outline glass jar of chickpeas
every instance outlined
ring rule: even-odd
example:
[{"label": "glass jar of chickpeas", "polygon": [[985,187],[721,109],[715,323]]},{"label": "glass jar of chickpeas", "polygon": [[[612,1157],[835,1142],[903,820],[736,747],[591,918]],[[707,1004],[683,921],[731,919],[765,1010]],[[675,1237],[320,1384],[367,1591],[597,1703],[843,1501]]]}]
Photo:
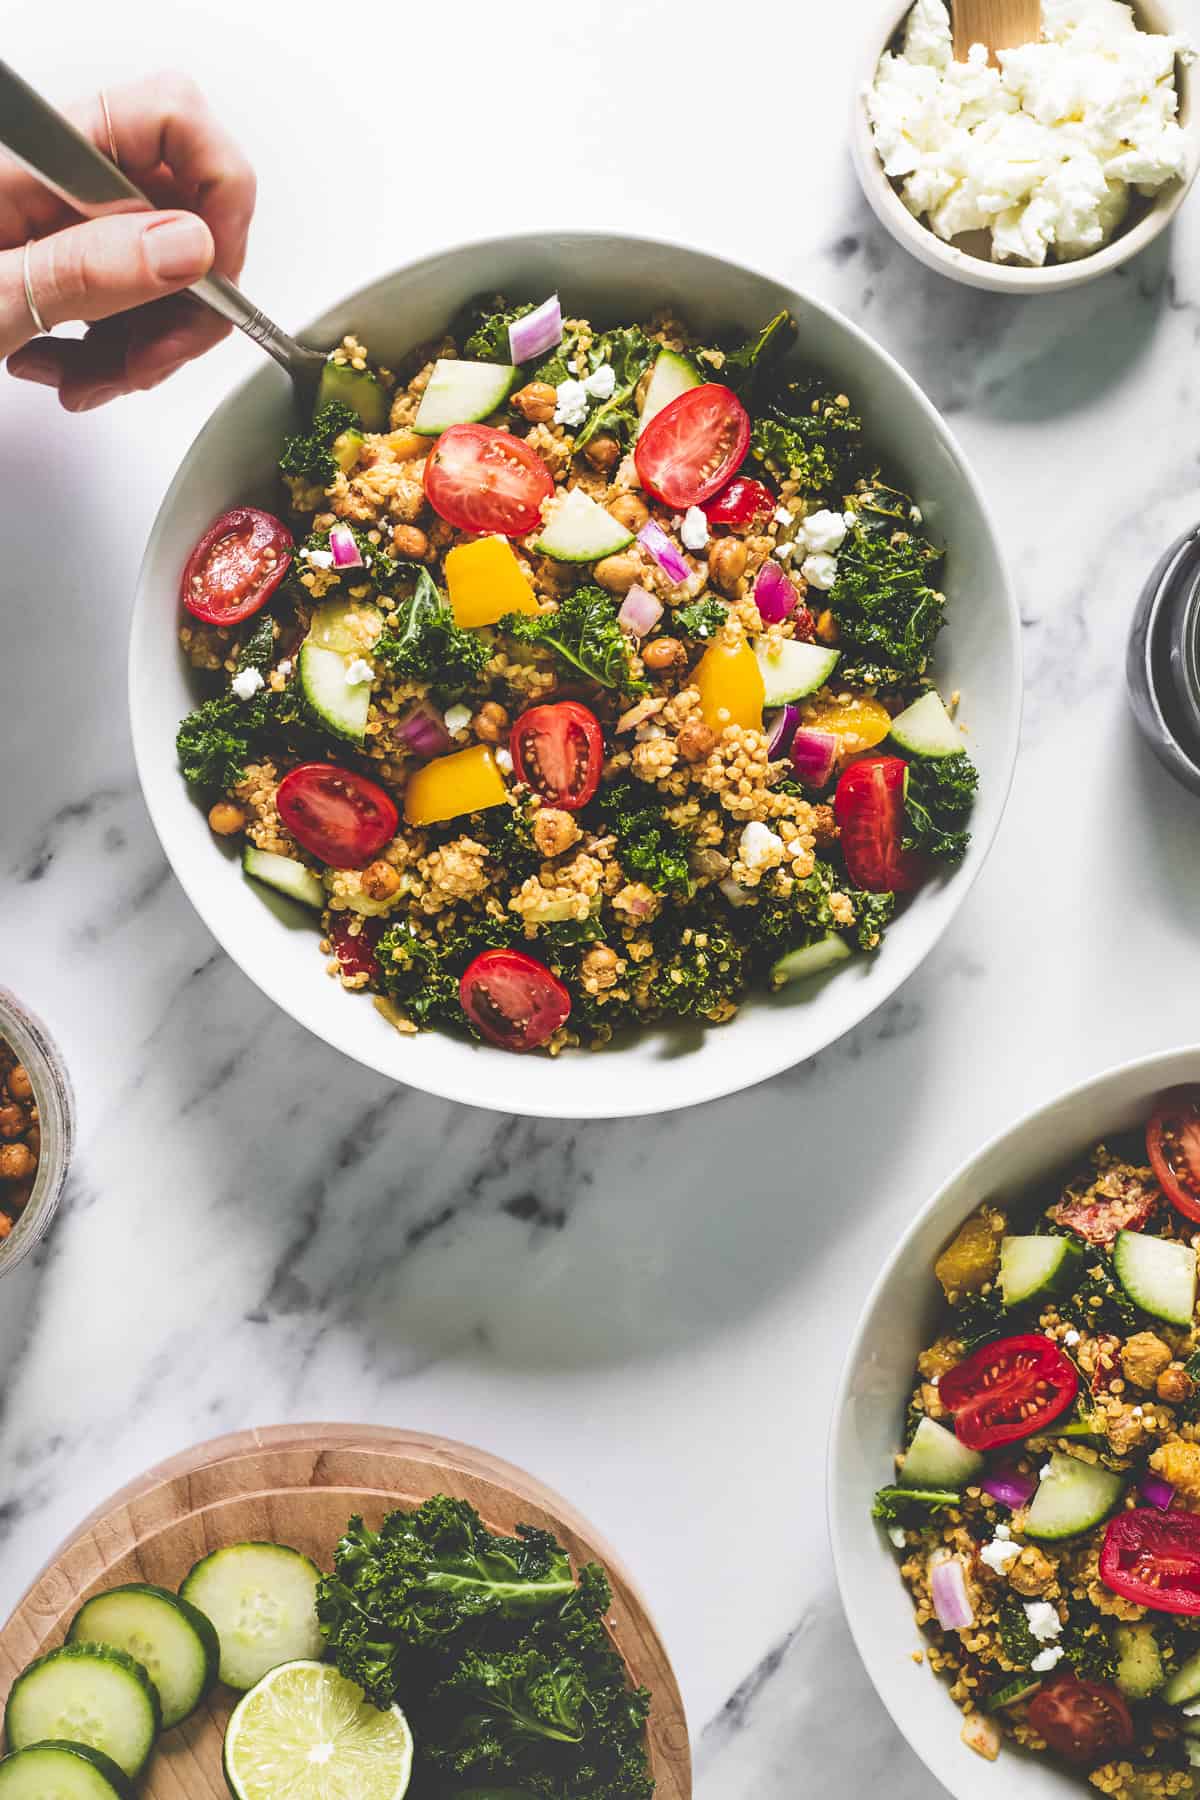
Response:
[{"label": "glass jar of chickpeas", "polygon": [[12,993],[0,985],[0,1277],[16,1266],[40,1242],[57,1208],[64,1188],[74,1133],[74,1105],[69,1079],[60,1055],[44,1026]]}]

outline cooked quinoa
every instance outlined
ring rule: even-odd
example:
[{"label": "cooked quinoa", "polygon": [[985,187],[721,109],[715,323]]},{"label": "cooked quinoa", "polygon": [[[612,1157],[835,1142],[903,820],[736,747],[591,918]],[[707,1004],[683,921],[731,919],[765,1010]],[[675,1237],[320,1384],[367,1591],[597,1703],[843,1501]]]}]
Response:
[{"label": "cooked quinoa", "polygon": [[[510,314],[499,301],[461,333],[419,349],[397,373],[371,370],[366,346],[349,336],[331,358],[334,370],[372,384],[378,429],[336,406],[285,448],[280,510],[289,531],[267,554],[284,578],[244,621],[185,614],[180,644],[212,696],[180,727],[180,757],[218,836],[297,865],[320,883],[321,945],[330,973],[351,990],[367,989],[398,1030],[479,1027],[460,1005],[460,979],[482,951],[516,951],[552,975],[562,1018],[538,1043],[547,1050],[604,1043],[621,1027],[666,1017],[723,1023],[752,991],[806,973],[808,964],[876,950],[901,893],[963,854],[975,774],[963,749],[912,772],[911,798],[894,822],[896,874],[852,875],[840,835],[840,778],[932,689],[928,660],[943,617],[936,548],[924,535],[919,508],[880,474],[848,396],[778,360],[795,328],[784,314],[750,343],[703,344],[671,315],[608,331],[568,318],[561,343],[515,375],[508,395],[475,431],[520,442],[546,486],[537,524],[499,538],[460,529],[439,513],[433,472],[446,440],[421,423],[423,400],[449,369],[506,362]],[[728,522],[656,499],[641,480],[639,425],[663,354],[745,410],[752,434],[739,480],[756,486],[760,502]],[[281,814],[280,782],[314,762],[375,782],[398,812],[397,829],[351,867],[330,866]],[[598,750],[598,785],[582,801],[518,765],[533,707],[590,715]],[[333,647],[369,699],[358,736],[332,732],[301,677],[306,645]],[[760,670],[795,644],[828,653],[829,672],[782,719],[768,708]],[[492,542],[489,565],[519,608],[476,624],[450,553]],[[546,553],[566,500],[606,523],[619,548],[599,557]],[[462,753],[478,787],[456,813],[424,800],[431,767]],[[795,730],[831,747],[818,776],[788,753]],[[785,606],[760,609],[766,565]],[[207,579],[188,570],[184,601]]]}]

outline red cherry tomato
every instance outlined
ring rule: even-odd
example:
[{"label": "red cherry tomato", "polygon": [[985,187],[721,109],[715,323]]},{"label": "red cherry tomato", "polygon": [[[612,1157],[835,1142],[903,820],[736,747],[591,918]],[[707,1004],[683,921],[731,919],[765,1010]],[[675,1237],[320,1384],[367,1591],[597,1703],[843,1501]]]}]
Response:
[{"label": "red cherry tomato", "polygon": [[1028,1704],[1028,1722],[1055,1752],[1074,1763],[1089,1764],[1105,1760],[1114,1751],[1132,1745],[1134,1738],[1132,1718],[1123,1696],[1108,1683],[1081,1680],[1073,1675],[1063,1675],[1046,1684]]},{"label": "red cherry tomato", "polygon": [[455,424],[438,438],[426,462],[423,491],[435,511],[457,529],[474,533],[522,537],[541,524],[541,503],[554,493],[554,480],[541,457],[517,436],[479,424]]},{"label": "red cherry tomato", "polygon": [[983,1345],[942,1377],[938,1391],[945,1408],[955,1414],[955,1435],[971,1449],[984,1450],[1023,1439],[1045,1428],[1074,1402],[1078,1389],[1078,1375],[1073,1365],[1049,1338],[1038,1334],[1022,1334]]},{"label": "red cherry tomato", "polygon": [[716,494],[704,503],[702,509],[711,524],[741,527],[769,517],[775,508],[775,497],[769,488],[755,478],[737,475]]},{"label": "red cherry tomato", "polygon": [[397,806],[382,787],[357,772],[331,764],[307,763],[290,770],[278,786],[276,802],[282,823],[300,845],[331,868],[360,868],[373,859],[395,836],[399,822]]},{"label": "red cherry tomato", "polygon": [[907,767],[900,758],[885,756],[862,759],[845,769],[835,792],[834,810],[847,871],[853,883],[869,892],[910,892],[920,884],[923,871],[918,857],[902,848]]},{"label": "red cherry tomato", "polygon": [[1105,1585],[1118,1595],[1154,1610],[1200,1616],[1200,1515],[1179,1511],[1162,1512],[1154,1508],[1140,1508],[1120,1513],[1108,1522],[1099,1560],[1099,1573]]},{"label": "red cherry tomato", "polygon": [[214,521],[192,551],[184,571],[181,596],[186,609],[202,620],[220,625],[232,625],[245,620],[260,610],[281,582],[290,565],[295,541],[286,525],[269,513],[253,508],[235,508]]},{"label": "red cherry tomato", "polygon": [[[332,915],[327,934],[335,956],[343,972],[348,975],[365,974],[373,980],[380,974],[375,949],[384,930],[384,921],[378,917],[363,917],[352,912],[338,911]],[[350,928],[352,923],[358,928],[352,933]]]},{"label": "red cherry tomato", "polygon": [[552,807],[570,811],[579,810],[589,802],[598,788],[603,762],[603,737],[600,723],[589,709],[572,700],[528,708],[514,723],[509,744],[517,779],[530,787]]},{"label": "red cherry tomato", "polygon": [[1200,1086],[1175,1088],[1161,1097],[1147,1129],[1147,1149],[1155,1175],[1172,1205],[1190,1220],[1200,1221]]},{"label": "red cherry tomato", "polygon": [[644,489],[677,511],[699,504],[715,495],[738,469],[747,452],[751,428],[748,413],[731,390],[719,384],[704,383],[678,396],[654,416],[636,443],[635,464]]},{"label": "red cherry tomato", "polygon": [[572,1005],[568,991],[544,965],[522,951],[499,948],[484,951],[468,965],[460,981],[460,1004],[481,1035],[500,1048],[519,1052],[538,1047],[566,1022]]}]

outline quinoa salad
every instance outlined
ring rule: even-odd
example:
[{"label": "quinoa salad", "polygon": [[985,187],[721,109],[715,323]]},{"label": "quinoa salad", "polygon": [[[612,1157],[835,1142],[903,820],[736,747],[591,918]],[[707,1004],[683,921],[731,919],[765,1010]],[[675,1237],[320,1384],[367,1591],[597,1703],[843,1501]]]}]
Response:
[{"label": "quinoa salad", "polygon": [[706,341],[670,314],[604,328],[562,314],[558,299],[512,306],[500,298],[477,305],[395,371],[372,366],[366,346],[348,336],[327,362],[312,420],[282,446],[276,511],[235,506],[204,533],[183,572],[181,645],[207,695],[178,730],[179,761],[217,840],[238,849],[248,879],[311,910],[329,975],[373,1000],[399,1032],[448,1027],[514,1051],[602,1045],[624,1027],[657,1020],[724,1023],[753,989],[815,990],[814,977],[877,949],[898,904],[964,856],[977,779],[950,696],[937,694],[929,664],[944,617],[940,558],[917,505],[879,467],[852,398],[806,365],[790,315]]},{"label": "quinoa salad", "polygon": [[1105,1794],[1136,1800],[1200,1793],[1200,1330],[1196,1310],[1197,1249],[1200,1245],[1200,1086],[1163,1094],[1144,1130],[1100,1145],[1065,1177],[1011,1203],[983,1203],[934,1264],[947,1306],[937,1337],[919,1355],[906,1432],[893,1481],[876,1495],[875,1514],[893,1544],[927,1644],[917,1655],[946,1680],[965,1717],[962,1740],[990,1761],[1008,1744],[1068,1764]]}]

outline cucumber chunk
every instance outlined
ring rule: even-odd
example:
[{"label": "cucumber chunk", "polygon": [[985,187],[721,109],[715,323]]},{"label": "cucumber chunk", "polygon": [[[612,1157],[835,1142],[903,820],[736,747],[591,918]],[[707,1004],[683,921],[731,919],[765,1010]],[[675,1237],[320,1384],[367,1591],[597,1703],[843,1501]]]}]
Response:
[{"label": "cucumber chunk", "polygon": [[1001,1711],[1028,1698],[1041,1687],[1040,1678],[1026,1674],[1021,1674],[1008,1681],[986,1702],[987,1712]]},{"label": "cucumber chunk", "polygon": [[1191,1325],[1196,1299],[1196,1252],[1191,1246],[1154,1237],[1138,1232],[1123,1230],[1118,1235],[1113,1252],[1114,1270],[1127,1295],[1144,1311],[1159,1319],[1183,1327]]},{"label": "cucumber chunk", "polygon": [[0,1800],[133,1800],[134,1791],[121,1770],[110,1758],[86,1745],[65,1741],[47,1741],[12,1753],[0,1761]]},{"label": "cucumber chunk", "polygon": [[956,754],[964,749],[962,736],[950,717],[939,695],[932,689],[893,719],[890,734],[892,740],[901,749],[918,758],[938,759]]},{"label": "cucumber chunk", "polygon": [[339,738],[358,744],[364,741],[373,685],[373,681],[349,682],[346,675],[351,661],[340,652],[319,646],[309,638],[301,645],[297,667],[300,685],[309,704],[325,726]]},{"label": "cucumber chunk", "polygon": [[331,453],[338,467],[347,475],[354,468],[365,440],[362,432],[349,427],[335,439],[331,447]]},{"label": "cucumber chunk", "polygon": [[1146,1623],[1116,1625],[1113,1637],[1117,1658],[1114,1680],[1120,1692],[1132,1700],[1147,1700],[1163,1686],[1165,1678],[1161,1653],[1151,1625]]},{"label": "cucumber chunk", "polygon": [[1163,1700],[1172,1705],[1184,1705],[1200,1697],[1200,1650],[1197,1650],[1169,1677],[1163,1689]]},{"label": "cucumber chunk", "polygon": [[413,429],[419,434],[436,436],[453,425],[487,419],[503,405],[518,377],[518,370],[510,365],[440,358],[436,363],[413,422]]},{"label": "cucumber chunk", "polygon": [[84,1603],[72,1622],[67,1640],[72,1643],[105,1644],[125,1651],[143,1665],[159,1693],[163,1729],[170,1729],[189,1716],[216,1682],[219,1662],[219,1642],[208,1618],[171,1591],[150,1585],[129,1584],[105,1592]]},{"label": "cucumber chunk", "polygon": [[388,421],[389,401],[387,393],[371,369],[356,370],[348,363],[341,364],[330,361],[325,364],[319,383],[315,411],[332,402],[340,402],[357,412],[364,431],[377,432],[384,430]]},{"label": "cucumber chunk", "polygon": [[839,652],[820,645],[793,640],[782,640],[774,654],[769,653],[766,640],[759,640],[755,647],[755,655],[764,680],[764,708],[773,708],[815,692],[830,679],[839,659]]},{"label": "cucumber chunk", "polygon": [[19,1750],[49,1741],[82,1743],[105,1754],[131,1779],[136,1777],[147,1761],[161,1725],[159,1694],[142,1664],[118,1648],[88,1643],[64,1645],[32,1663],[18,1678],[10,1692],[5,1713],[5,1730],[10,1748]]},{"label": "cucumber chunk", "polygon": [[261,882],[309,909],[322,911],[326,904],[326,891],[320,879],[302,864],[294,859],[248,845],[243,852],[243,869],[245,874]]},{"label": "cucumber chunk", "polygon": [[1026,1535],[1045,1541],[1053,1541],[1077,1535],[1104,1520],[1116,1507],[1124,1486],[1122,1477],[1099,1466],[1085,1463],[1060,1452],[1052,1452],[1026,1516],[1024,1528]]},{"label": "cucumber chunk", "polygon": [[660,353],[653,367],[647,388],[638,429],[639,437],[653,417],[681,394],[703,383],[702,378],[694,363],[688,357],[664,348]]},{"label": "cucumber chunk", "polygon": [[784,954],[770,968],[770,984],[773,990],[790,983],[821,973],[849,959],[852,954],[850,946],[838,934],[830,932],[815,942]]},{"label": "cucumber chunk", "polygon": [[1064,1292],[1073,1287],[1078,1278],[1082,1257],[1081,1247],[1068,1238],[1048,1236],[1010,1236],[1001,1241],[999,1276],[1005,1307],[1012,1307],[1038,1296]]},{"label": "cucumber chunk", "polygon": [[984,1457],[961,1443],[952,1431],[926,1416],[920,1422],[905,1454],[897,1480],[902,1487],[953,1489],[960,1492],[983,1469]]},{"label": "cucumber chunk", "polygon": [[601,560],[625,548],[633,539],[633,533],[595,500],[578,488],[568,490],[533,546],[535,550],[555,560],[566,562],[589,562]]},{"label": "cucumber chunk", "polygon": [[220,1679],[234,1689],[247,1690],[284,1662],[319,1660],[325,1648],[316,1613],[316,1594],[319,1572],[309,1559],[291,1548],[265,1543],[246,1543],[216,1551],[196,1564],[181,1586],[181,1596],[208,1616],[220,1641]]}]

